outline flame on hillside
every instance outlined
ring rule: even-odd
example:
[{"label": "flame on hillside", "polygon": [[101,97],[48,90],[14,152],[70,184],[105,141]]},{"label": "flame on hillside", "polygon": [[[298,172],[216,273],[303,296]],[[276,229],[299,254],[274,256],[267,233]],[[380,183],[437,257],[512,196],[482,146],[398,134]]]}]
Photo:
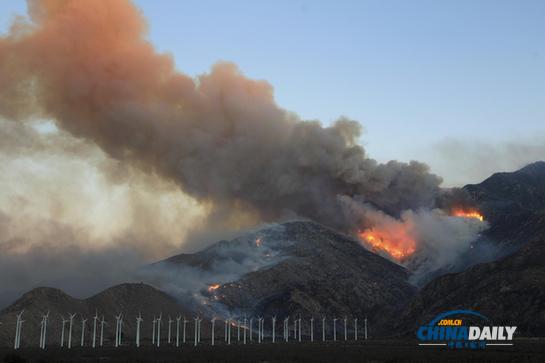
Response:
[{"label": "flame on hillside", "polygon": [[213,292],[213,291],[218,289],[221,286],[218,284],[213,284],[209,286],[208,289],[209,292]]},{"label": "flame on hillside", "polygon": [[474,209],[469,209],[457,208],[452,211],[451,215],[453,216],[467,218],[472,218],[477,219],[482,222],[484,221],[484,217],[478,210]]},{"label": "flame on hillside", "polygon": [[376,252],[385,252],[395,259],[400,261],[414,253],[416,249],[416,241],[408,234],[408,230],[401,223],[399,228],[380,230],[376,228],[373,228],[360,232],[360,238],[364,241]]},{"label": "flame on hillside", "polygon": [[[381,215],[381,218],[375,218],[376,223],[373,227],[360,231],[358,234],[361,240],[375,252],[384,252],[396,260],[402,261],[417,251],[418,241],[416,236],[420,236],[415,225],[413,218],[404,218],[398,220],[388,216]],[[465,208],[455,208],[446,216],[475,219],[484,223],[484,217],[477,209]]]}]

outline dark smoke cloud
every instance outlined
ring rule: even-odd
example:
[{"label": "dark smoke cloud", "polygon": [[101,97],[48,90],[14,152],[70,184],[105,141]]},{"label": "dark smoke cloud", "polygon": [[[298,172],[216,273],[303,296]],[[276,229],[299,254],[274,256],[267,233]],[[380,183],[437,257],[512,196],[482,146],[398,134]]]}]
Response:
[{"label": "dark smoke cloud", "polygon": [[330,127],[323,127],[320,123],[303,121],[274,104],[272,87],[267,82],[251,80],[243,76],[232,63],[219,63],[209,73],[193,79],[175,70],[172,59],[168,55],[158,54],[146,39],[146,24],[141,14],[129,1],[65,0],[28,1],[29,19],[18,18],[7,36],[0,38],[0,114],[6,118],[20,120],[42,117],[53,119],[59,127],[77,137],[92,141],[113,158],[173,180],[185,192],[202,202],[220,208],[241,209],[255,214],[259,220],[275,220],[284,215],[306,216],[325,224],[346,230],[354,229],[361,221],[344,218],[339,196],[355,198],[393,215],[399,215],[403,210],[432,207],[439,190],[440,178],[430,173],[427,166],[417,162],[380,164],[369,158],[357,143],[360,133],[360,124],[342,117]]}]

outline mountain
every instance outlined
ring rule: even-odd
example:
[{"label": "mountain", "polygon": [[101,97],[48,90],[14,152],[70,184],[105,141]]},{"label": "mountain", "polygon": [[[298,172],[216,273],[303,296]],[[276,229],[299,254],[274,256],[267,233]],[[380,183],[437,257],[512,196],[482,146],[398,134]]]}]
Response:
[{"label": "mountain", "polygon": [[447,265],[420,278],[417,284],[421,287],[435,278],[448,273],[454,273],[462,271],[476,264],[494,261],[517,251],[525,244],[540,240],[545,234],[545,162],[540,161],[528,165],[514,172],[506,172],[496,173],[480,183],[467,185],[463,188],[469,195],[480,211],[484,216],[489,228],[483,231],[478,240],[473,243],[472,249],[468,251],[452,265]]},{"label": "mountain", "polygon": [[395,329],[410,335],[414,334],[418,325],[428,321],[441,312],[458,309],[469,309],[477,311],[488,317],[497,325],[513,325],[518,326],[518,334],[529,336],[542,336],[545,329],[545,254],[545,235],[539,240],[535,240],[526,245],[519,251],[498,261],[477,265],[463,272],[441,276],[425,286],[411,302],[400,320],[402,323]]},{"label": "mountain", "polygon": [[[174,298],[148,285],[140,283],[132,284],[127,283],[115,286],[105,290],[96,295],[86,299],[76,299],[57,289],[45,287],[36,288],[25,294],[13,304],[0,312],[0,345],[12,345],[15,331],[16,314],[24,310],[23,317],[22,346],[37,346],[39,342],[40,324],[43,314],[49,312],[47,343],[58,345],[61,337],[62,317],[67,318],[69,313],[76,313],[73,329],[72,342],[73,346],[79,346],[81,342],[82,318],[88,319],[86,323],[85,345],[91,345],[93,323],[93,317],[97,312],[99,317],[103,316],[106,322],[104,339],[109,346],[115,338],[115,322],[114,315],[122,313],[124,317],[124,326],[123,330],[125,339],[133,338],[135,333],[135,318],[140,312],[144,320],[142,328],[142,339],[150,341],[152,334],[152,327],[151,320],[162,311],[163,317],[163,329],[166,329],[168,316],[174,317],[180,314],[190,315]],[[65,340],[69,336],[66,330]]]},{"label": "mountain", "polygon": [[186,254],[172,257],[163,263],[196,267],[212,271],[219,265],[223,266],[219,270],[226,271],[225,266],[231,266],[231,271],[239,269],[235,278],[213,286],[202,294],[219,306],[227,307],[224,313],[239,316],[276,316],[280,319],[287,316],[316,317],[360,317],[369,316],[370,324],[376,326],[375,335],[387,331],[392,317],[400,311],[406,301],[415,294],[416,289],[407,282],[409,273],[402,267],[367,250],[354,240],[313,222],[297,221],[278,225],[245,235],[231,241],[222,241],[201,252],[191,255]]},{"label": "mountain", "polygon": [[398,330],[413,335],[417,324],[427,321],[440,312],[460,308],[477,310],[490,318],[496,323],[506,323],[519,326],[518,331],[526,335],[541,335],[545,327],[545,228],[545,162],[536,162],[514,172],[508,173],[496,173],[481,183],[464,187],[474,199],[490,224],[490,229],[483,233],[481,243],[485,242],[502,250],[503,257],[494,261],[478,264],[460,272],[446,274],[434,279],[421,289],[409,305],[400,321]]},{"label": "mountain", "polygon": [[539,238],[545,234],[545,162],[539,161],[528,165],[518,171],[506,173],[496,173],[479,184],[468,185],[464,188],[476,202],[491,227],[484,233],[484,237],[510,252],[514,251],[524,244]]}]

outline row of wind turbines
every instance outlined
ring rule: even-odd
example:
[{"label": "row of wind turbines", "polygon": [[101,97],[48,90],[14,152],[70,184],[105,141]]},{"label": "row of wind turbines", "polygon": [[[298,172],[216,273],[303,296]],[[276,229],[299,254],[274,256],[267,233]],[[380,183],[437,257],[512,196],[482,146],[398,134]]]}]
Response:
[{"label": "row of wind turbines", "polygon": [[[236,329],[236,342],[244,344],[253,341],[257,332],[257,343],[265,342],[265,329],[266,319],[262,317],[254,318],[233,319],[229,317],[224,320],[224,332],[223,336],[225,343],[230,346],[235,334],[231,331]],[[201,330],[203,319],[197,316],[190,321],[180,315],[174,319],[169,316],[166,322],[168,328],[166,343],[178,347],[182,344],[186,344],[189,338],[196,347],[201,341]],[[321,324],[317,324],[316,328],[321,328],[321,336],[315,336],[315,321],[313,317],[307,320],[300,318],[291,319],[292,325],[290,327],[290,317],[285,317],[283,321],[283,331],[281,340],[288,343],[291,337],[296,342],[303,342],[302,328],[303,324],[307,324],[310,342],[320,341],[324,342],[329,338],[326,333],[328,318],[322,317]],[[340,319],[335,317],[328,320],[332,321],[332,341],[337,341],[338,335],[340,339],[357,341],[361,338],[368,340],[368,327],[367,316],[364,320],[363,337],[358,336],[358,319],[354,318],[350,323],[348,318]],[[61,332],[60,347],[65,347],[69,349],[73,347],[72,334],[75,319],[77,315],[76,313],[61,317],[62,327]],[[104,347],[104,328],[107,324],[103,314],[100,318],[97,312],[92,318],[93,322],[91,348]],[[152,319],[152,332],[151,345],[161,347],[161,335],[162,313]],[[124,318],[123,313],[114,316],[116,322],[114,346],[119,347],[123,345],[123,334]],[[46,341],[49,316],[49,312],[41,317],[39,348],[46,349]],[[22,317],[24,310],[17,315],[14,343],[14,349],[20,349],[22,326],[25,321]],[[267,337],[271,343],[276,343],[279,339],[277,335],[277,319],[275,315],[270,320],[270,333]],[[144,320],[140,313],[136,318],[135,347],[141,347],[141,330]],[[214,317],[210,320],[211,328],[211,346],[216,345],[216,323],[218,319]],[[84,347],[87,319],[82,316],[81,325],[80,347]],[[187,324],[193,321],[193,335],[192,339],[188,337]],[[337,332],[338,322],[343,322],[343,336]],[[353,324],[350,338],[348,333],[349,323]],[[172,328],[175,322],[175,335]],[[258,329],[254,329],[255,321]]]}]

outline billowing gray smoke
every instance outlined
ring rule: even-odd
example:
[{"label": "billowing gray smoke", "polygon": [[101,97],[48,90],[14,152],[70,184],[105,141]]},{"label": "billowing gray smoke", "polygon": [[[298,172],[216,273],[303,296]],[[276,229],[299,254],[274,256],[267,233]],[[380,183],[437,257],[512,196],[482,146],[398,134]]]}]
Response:
[{"label": "billowing gray smoke", "polygon": [[140,13],[129,1],[65,0],[29,0],[29,20],[18,19],[7,36],[0,39],[0,114],[7,119],[22,120],[39,117],[53,119],[59,127],[78,137],[91,140],[112,157],[174,181],[187,193],[202,202],[211,203],[217,208],[250,211],[263,221],[273,221],[285,216],[304,216],[345,231],[352,231],[362,227],[362,217],[346,210],[338,197],[351,198],[398,217],[403,210],[433,207],[439,190],[440,178],[430,173],[425,165],[417,162],[380,164],[366,156],[364,149],[356,143],[361,131],[357,122],[342,117],[329,128],[317,122],[304,121],[274,104],[272,88],[267,82],[246,79],[232,63],[216,64],[210,73],[193,79],[176,71],[170,56],[157,53],[146,39],[146,25]]}]

